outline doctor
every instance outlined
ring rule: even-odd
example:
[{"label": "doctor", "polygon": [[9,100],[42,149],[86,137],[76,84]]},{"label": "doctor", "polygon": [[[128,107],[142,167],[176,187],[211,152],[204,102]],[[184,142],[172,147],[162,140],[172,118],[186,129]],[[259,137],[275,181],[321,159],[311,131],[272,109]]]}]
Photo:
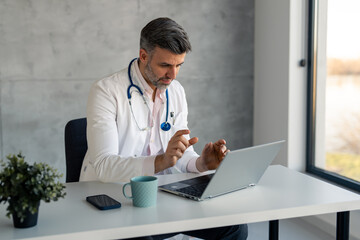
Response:
[{"label": "doctor", "polygon": [[[187,34],[182,27],[169,18],[158,18],[147,24],[141,31],[139,57],[132,60],[127,68],[110,76],[95,82],[91,88],[88,100],[87,111],[87,134],[88,150],[84,159],[80,177],[80,181],[88,181],[99,180],[105,182],[127,181],[134,176],[146,175],[167,174],[179,172],[202,172],[217,168],[229,150],[227,149],[225,140],[221,139],[213,143],[206,144],[200,156],[194,151],[192,146],[199,141],[197,137],[190,138],[187,119],[188,109],[184,89],[175,78],[184,62],[186,54],[192,49]],[[247,226],[239,226],[193,231],[190,235],[208,239],[246,239],[247,233]]]}]

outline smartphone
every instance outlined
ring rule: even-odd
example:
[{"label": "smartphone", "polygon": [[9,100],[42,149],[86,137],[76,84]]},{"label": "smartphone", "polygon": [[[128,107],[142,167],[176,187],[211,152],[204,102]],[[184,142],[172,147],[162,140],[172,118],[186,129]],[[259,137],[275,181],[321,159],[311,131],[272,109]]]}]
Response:
[{"label": "smartphone", "polygon": [[86,197],[86,201],[88,202],[97,208],[101,210],[105,210],[119,208],[121,207],[121,203],[105,194],[101,194],[99,195],[95,195]]}]

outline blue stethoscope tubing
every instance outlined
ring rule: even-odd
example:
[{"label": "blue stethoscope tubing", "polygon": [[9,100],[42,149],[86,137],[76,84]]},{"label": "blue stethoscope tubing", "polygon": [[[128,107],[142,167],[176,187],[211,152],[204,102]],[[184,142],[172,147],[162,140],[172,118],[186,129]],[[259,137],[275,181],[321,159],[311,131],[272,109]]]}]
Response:
[{"label": "blue stethoscope tubing", "polygon": [[[129,101],[131,100],[131,96],[130,91],[132,87],[136,88],[142,96],[144,96],[139,86],[135,85],[132,80],[131,73],[131,67],[132,63],[138,58],[134,58],[129,64],[128,71],[128,75],[130,83],[130,84],[127,90],[127,96]],[[168,131],[171,129],[171,125],[168,121],[169,104],[168,89],[166,89],[166,117],[165,122],[163,122],[160,126],[163,131]]]}]

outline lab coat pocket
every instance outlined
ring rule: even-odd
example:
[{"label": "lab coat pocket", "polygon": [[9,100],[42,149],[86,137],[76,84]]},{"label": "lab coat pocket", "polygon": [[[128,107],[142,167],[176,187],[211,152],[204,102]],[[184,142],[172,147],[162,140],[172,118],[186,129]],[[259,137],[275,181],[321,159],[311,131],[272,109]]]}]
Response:
[{"label": "lab coat pocket", "polygon": [[[177,131],[182,130],[187,130],[188,128],[186,118],[184,113],[179,112],[177,115],[176,113],[172,119],[171,117],[171,122],[173,127],[174,135]],[[189,135],[184,135],[185,137],[189,139]]]},{"label": "lab coat pocket", "polygon": [[179,112],[177,113],[171,112],[170,115],[170,121],[173,126],[177,128],[185,127],[187,130],[187,122],[185,114],[183,112]]}]

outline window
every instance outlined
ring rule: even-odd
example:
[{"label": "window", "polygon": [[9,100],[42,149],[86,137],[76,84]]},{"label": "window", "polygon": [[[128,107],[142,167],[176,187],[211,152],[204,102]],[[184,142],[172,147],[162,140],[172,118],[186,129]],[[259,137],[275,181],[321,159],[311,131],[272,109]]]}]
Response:
[{"label": "window", "polygon": [[360,32],[358,28],[360,21],[360,0],[309,0],[309,34],[308,103],[308,126],[307,171],[308,171],[347,187],[360,191]]}]

